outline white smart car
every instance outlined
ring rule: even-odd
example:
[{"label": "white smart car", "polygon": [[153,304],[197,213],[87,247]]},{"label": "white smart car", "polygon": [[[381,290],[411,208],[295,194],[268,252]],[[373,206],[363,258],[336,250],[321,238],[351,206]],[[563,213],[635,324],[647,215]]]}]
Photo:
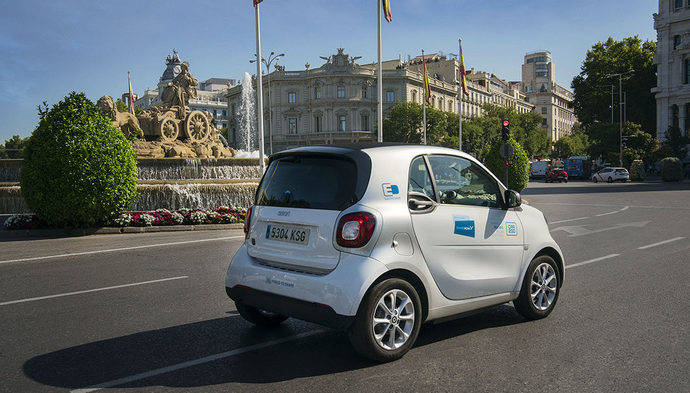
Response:
[{"label": "white smart car", "polygon": [[348,329],[351,342],[360,354],[378,361],[398,359],[414,345],[422,323],[512,301],[518,312],[528,319],[545,318],[554,308],[563,282],[564,260],[561,251],[550,235],[544,215],[537,209],[521,204],[520,194],[507,189],[491,172],[470,155],[452,149],[424,146],[378,146],[368,148],[312,147],[292,149],[270,156],[270,163],[257,191],[255,203],[248,213],[245,226],[246,240],[236,253],[228,267],[225,285],[241,316],[257,325],[277,325],[290,316],[336,328]]}]

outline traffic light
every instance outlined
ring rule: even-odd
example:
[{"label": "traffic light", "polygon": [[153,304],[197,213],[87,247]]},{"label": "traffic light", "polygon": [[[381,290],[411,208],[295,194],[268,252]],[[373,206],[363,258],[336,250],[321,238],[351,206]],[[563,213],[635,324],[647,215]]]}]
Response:
[{"label": "traffic light", "polygon": [[503,120],[502,123],[502,131],[501,136],[503,141],[506,142],[509,140],[510,131],[509,128],[509,123],[507,120]]}]

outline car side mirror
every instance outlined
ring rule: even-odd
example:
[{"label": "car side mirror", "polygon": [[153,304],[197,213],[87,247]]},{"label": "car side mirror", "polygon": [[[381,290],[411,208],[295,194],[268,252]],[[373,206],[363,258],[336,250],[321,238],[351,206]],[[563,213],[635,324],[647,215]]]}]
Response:
[{"label": "car side mirror", "polygon": [[521,198],[520,193],[517,192],[513,190],[506,190],[504,196],[505,202],[506,204],[506,208],[512,208],[519,207],[521,204]]}]

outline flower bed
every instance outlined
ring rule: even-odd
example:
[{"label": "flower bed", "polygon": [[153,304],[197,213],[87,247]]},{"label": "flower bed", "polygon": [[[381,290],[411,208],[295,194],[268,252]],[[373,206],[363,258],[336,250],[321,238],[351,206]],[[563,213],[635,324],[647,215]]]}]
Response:
[{"label": "flower bed", "polygon": [[[136,227],[159,226],[188,225],[243,223],[246,215],[246,210],[222,206],[215,209],[180,209],[175,211],[171,211],[164,209],[159,209],[154,211],[138,212],[126,212],[113,219],[104,226],[113,227]],[[47,225],[34,214],[16,214],[9,217],[3,225],[5,230],[23,230],[47,228]]]}]

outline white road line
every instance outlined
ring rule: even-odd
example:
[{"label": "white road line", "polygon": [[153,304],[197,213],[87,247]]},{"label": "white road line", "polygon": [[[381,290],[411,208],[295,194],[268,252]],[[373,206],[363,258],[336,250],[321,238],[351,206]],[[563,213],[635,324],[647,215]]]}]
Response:
[{"label": "white road line", "polygon": [[555,224],[567,222],[583,220],[591,217],[581,217],[579,218],[570,219],[555,221],[549,222],[549,224]]},{"label": "white road line", "polygon": [[628,206],[626,206],[622,208],[621,209],[610,212],[598,214],[597,213],[596,217],[604,216],[612,214],[615,214],[626,210],[630,207]]},{"label": "white road line", "polygon": [[84,388],[72,390],[71,393],[87,393],[136,381],[178,370],[210,362],[275,345],[285,343],[324,332],[324,330],[318,330],[310,331],[283,338],[256,344],[200,358],[145,372],[125,377]]},{"label": "white road line", "polygon": [[677,238],[670,239],[663,241],[651,244],[644,246],[638,247],[638,250],[642,250],[646,249],[665,244],[680,240],[685,239],[685,237],[675,237]]},{"label": "white road line", "polygon": [[188,276],[177,276],[179,277],[174,277],[127,284],[99,288],[79,291],[65,293],[45,296],[29,298],[4,302],[0,302],[0,306],[3,306],[21,303],[67,296],[82,294],[101,291],[122,288],[135,286],[147,284],[156,283],[175,280],[184,279],[188,278]]},{"label": "white road line", "polygon": [[62,254],[45,256],[24,258],[0,261],[0,264],[19,262],[32,261],[65,257],[89,255],[112,252],[124,251],[149,248],[156,247],[160,247],[195,243],[215,241],[243,238],[245,236],[231,236],[227,237],[221,237],[215,238],[194,240],[174,242],[153,244],[118,248],[101,250]]},{"label": "white road line", "polygon": [[620,255],[621,254],[612,254],[605,256],[585,261],[573,264],[569,264],[565,266],[565,269],[584,265],[604,260],[616,257]]},{"label": "white road line", "polygon": [[[625,207],[625,205],[611,204],[583,204],[573,203],[551,202],[536,202],[532,200],[531,203],[533,205],[553,205],[576,206],[581,206],[604,207]],[[642,208],[663,209],[686,210],[690,210],[690,207],[659,206],[639,205],[630,205],[627,207],[634,208]]]}]

